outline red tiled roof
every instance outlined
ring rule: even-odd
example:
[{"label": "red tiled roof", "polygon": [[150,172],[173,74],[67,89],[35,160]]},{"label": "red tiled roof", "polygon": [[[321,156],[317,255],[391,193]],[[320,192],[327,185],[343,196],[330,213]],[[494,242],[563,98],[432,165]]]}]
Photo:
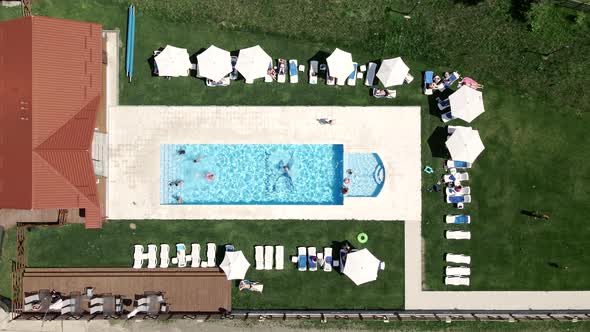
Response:
[{"label": "red tiled roof", "polygon": [[97,24],[43,17],[25,17],[0,23],[0,207],[27,209],[68,208],[84,208],[86,212],[86,228],[97,228],[101,226],[100,206],[96,190],[96,183],[91,156],[91,148],[97,109],[102,89],[102,27]]}]

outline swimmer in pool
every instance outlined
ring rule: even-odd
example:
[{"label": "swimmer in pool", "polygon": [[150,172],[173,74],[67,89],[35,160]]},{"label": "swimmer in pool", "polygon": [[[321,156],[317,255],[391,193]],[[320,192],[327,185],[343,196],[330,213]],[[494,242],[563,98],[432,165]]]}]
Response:
[{"label": "swimmer in pool", "polygon": [[207,173],[205,176],[206,179],[210,182],[214,181],[215,179],[215,175],[212,173]]}]

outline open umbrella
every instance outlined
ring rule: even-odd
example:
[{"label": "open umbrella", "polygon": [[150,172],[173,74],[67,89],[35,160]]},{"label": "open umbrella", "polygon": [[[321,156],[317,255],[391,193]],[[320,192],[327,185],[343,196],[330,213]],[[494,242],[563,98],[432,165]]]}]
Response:
[{"label": "open umbrella", "polygon": [[229,73],[232,71],[231,56],[229,52],[213,45],[212,45],[197,56],[199,76],[207,78],[215,81],[219,81]]},{"label": "open umbrella", "polygon": [[342,50],[337,47],[332,53],[326,60],[329,71],[330,76],[335,78],[339,80],[346,80],[349,76],[354,70],[354,67],[351,53]]},{"label": "open umbrella", "polygon": [[190,61],[188,51],[185,49],[167,45],[154,59],[157,67],[159,76],[171,77],[188,76],[192,65]]},{"label": "open umbrella", "polygon": [[396,58],[383,60],[377,73],[377,76],[381,83],[386,87],[392,86],[404,84],[403,83],[409,71],[409,68],[400,57]]},{"label": "open umbrella", "polygon": [[237,59],[236,68],[248,82],[260,78],[265,77],[272,59],[259,45],[239,50],[238,61]]},{"label": "open umbrella", "polygon": [[483,101],[482,92],[466,86],[463,86],[449,96],[449,100],[451,109],[451,115],[455,118],[460,118],[467,122],[470,122],[485,111]]},{"label": "open umbrella", "polygon": [[380,260],[375,257],[367,248],[346,254],[346,260],[343,272],[346,275],[357,285],[376,280],[378,271],[379,270]]},{"label": "open umbrella", "polygon": [[250,266],[250,264],[244,256],[242,251],[231,251],[226,253],[224,259],[220,265],[220,268],[223,269],[226,274],[228,280],[240,279],[244,279],[245,275],[247,271]]},{"label": "open umbrella", "polygon": [[453,160],[473,163],[474,161],[485,148],[481,139],[478,131],[474,130],[470,127],[457,127],[446,141],[446,145],[450,153]]}]

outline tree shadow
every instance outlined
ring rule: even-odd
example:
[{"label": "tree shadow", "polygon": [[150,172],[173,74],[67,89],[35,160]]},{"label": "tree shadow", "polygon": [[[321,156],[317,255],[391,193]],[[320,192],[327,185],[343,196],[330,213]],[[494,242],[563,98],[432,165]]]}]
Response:
[{"label": "tree shadow", "polygon": [[[146,59],[147,62],[149,67],[151,76],[155,77],[159,76],[155,73],[155,57],[153,53],[149,58]],[[156,50],[161,52],[164,48],[165,47],[161,47]]]},{"label": "tree shadow", "polygon": [[449,159],[450,156],[445,144],[448,135],[447,128],[438,126],[434,131],[428,139],[427,142],[431,151],[432,157],[437,158]]},{"label": "tree shadow", "polygon": [[531,7],[532,3],[534,3],[538,1],[536,0],[512,0],[511,3],[510,10],[510,14],[513,19],[523,22],[527,22],[527,14]]},{"label": "tree shadow", "polygon": [[463,4],[469,6],[474,6],[484,1],[485,0],[454,0],[453,2],[456,4]]},{"label": "tree shadow", "polygon": [[[189,56],[189,59],[191,63],[196,64],[198,63],[197,58],[197,56],[203,52],[207,49],[202,47],[196,52]],[[193,77],[197,77],[197,70],[195,70],[191,69],[189,75]]]},{"label": "tree shadow", "polygon": [[319,64],[325,64],[326,62],[327,57],[331,54],[325,51],[319,51],[306,61],[308,62],[308,63],[312,61],[318,61]]}]

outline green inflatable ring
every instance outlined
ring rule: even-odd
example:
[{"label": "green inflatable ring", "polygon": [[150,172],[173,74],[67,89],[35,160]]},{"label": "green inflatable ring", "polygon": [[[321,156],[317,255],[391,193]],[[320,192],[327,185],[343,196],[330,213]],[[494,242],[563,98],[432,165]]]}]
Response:
[{"label": "green inflatable ring", "polygon": [[357,235],[357,240],[358,242],[363,244],[367,242],[368,240],[368,235],[366,233],[362,232]]}]

